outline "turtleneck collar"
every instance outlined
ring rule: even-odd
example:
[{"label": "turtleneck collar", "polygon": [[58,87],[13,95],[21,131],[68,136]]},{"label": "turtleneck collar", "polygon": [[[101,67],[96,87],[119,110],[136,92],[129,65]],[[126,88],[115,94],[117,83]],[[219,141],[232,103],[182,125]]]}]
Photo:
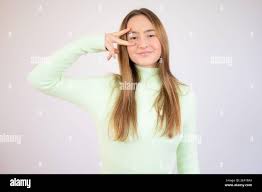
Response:
[{"label": "turtleneck collar", "polygon": [[136,64],[134,64],[138,72],[141,79],[140,83],[143,83],[149,88],[157,90],[159,89],[161,85],[161,81],[159,77],[159,68],[157,67],[146,67],[140,66]]},{"label": "turtleneck collar", "polygon": [[141,78],[141,80],[144,80],[150,77],[156,76],[157,77],[159,72],[159,68],[157,67],[146,67],[140,66],[136,64],[134,64]]}]

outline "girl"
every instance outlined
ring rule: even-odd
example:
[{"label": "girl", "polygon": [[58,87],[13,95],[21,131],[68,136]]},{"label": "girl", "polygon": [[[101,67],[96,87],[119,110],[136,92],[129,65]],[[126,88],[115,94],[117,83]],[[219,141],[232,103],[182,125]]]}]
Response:
[{"label": "girl", "polygon": [[[169,51],[167,34],[159,18],[150,10],[144,8],[131,11],[123,20],[119,32],[107,33],[95,36],[90,36],[74,41],[52,55],[47,64],[38,65],[29,75],[28,79],[34,87],[46,94],[61,98],[77,105],[90,113],[96,124],[99,142],[100,153],[102,160],[102,173],[171,173],[177,164],[177,173],[199,173],[197,149],[197,143],[194,137],[196,133],[195,100],[192,90],[173,76],[169,66]],[[83,79],[73,79],[64,76],[64,72],[83,54],[109,51],[108,60],[117,56],[121,73]],[[92,64],[89,69],[92,70]]]}]

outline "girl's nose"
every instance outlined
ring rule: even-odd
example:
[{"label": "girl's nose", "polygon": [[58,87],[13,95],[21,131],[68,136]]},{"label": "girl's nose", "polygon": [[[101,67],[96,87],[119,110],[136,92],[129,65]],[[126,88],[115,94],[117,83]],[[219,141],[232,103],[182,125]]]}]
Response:
[{"label": "girl's nose", "polygon": [[137,42],[139,47],[142,48],[149,46],[148,45],[147,39],[143,37],[141,38],[140,38],[138,42]]}]

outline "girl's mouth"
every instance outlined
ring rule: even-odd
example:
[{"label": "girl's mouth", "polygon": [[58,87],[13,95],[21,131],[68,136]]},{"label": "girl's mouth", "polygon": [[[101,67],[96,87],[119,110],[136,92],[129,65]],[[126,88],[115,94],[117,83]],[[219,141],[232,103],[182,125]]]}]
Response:
[{"label": "girl's mouth", "polygon": [[151,54],[152,52],[147,51],[145,52],[138,53],[139,56],[145,57]]}]

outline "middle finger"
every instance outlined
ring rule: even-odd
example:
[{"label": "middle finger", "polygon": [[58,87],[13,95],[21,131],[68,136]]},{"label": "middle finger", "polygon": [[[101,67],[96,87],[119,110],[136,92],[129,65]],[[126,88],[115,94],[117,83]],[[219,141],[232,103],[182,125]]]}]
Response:
[{"label": "middle finger", "polygon": [[133,43],[131,43],[127,41],[120,39],[116,37],[113,37],[113,40],[117,43],[121,45],[130,46],[135,44]]}]

